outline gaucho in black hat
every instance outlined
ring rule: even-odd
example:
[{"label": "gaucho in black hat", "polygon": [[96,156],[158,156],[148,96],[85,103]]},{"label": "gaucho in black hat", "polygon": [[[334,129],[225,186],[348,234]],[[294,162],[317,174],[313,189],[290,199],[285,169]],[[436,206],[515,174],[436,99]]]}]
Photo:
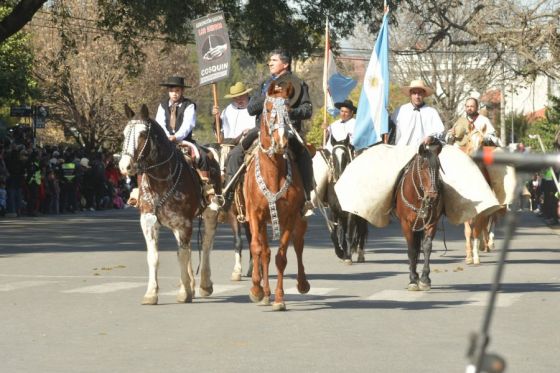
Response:
[{"label": "gaucho in black hat", "polygon": [[197,166],[202,179],[208,179],[210,170],[206,153],[192,138],[192,133],[196,124],[196,104],[189,99],[183,96],[186,87],[183,77],[177,76],[171,76],[164,82],[159,85],[167,87],[168,96],[162,100],[158,107],[155,120],[165,131],[170,141],[178,144],[184,140],[194,144],[197,148],[200,155]]},{"label": "gaucho in black hat", "polygon": [[342,102],[335,103],[335,107],[340,110],[340,119],[334,122],[327,128],[328,138],[325,148],[332,152],[333,144],[339,143],[349,138],[350,145],[353,145],[353,137],[355,122],[354,115],[357,110],[352,101],[347,99]]}]

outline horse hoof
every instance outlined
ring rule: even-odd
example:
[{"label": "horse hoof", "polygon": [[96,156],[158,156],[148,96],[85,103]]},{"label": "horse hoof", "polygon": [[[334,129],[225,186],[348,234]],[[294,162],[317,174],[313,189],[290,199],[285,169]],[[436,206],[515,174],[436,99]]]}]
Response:
[{"label": "horse hoof", "polygon": [[242,278],[241,272],[232,272],[231,277],[231,281],[241,281],[241,277]]},{"label": "horse hoof", "polygon": [[152,295],[154,296],[144,296],[141,304],[144,305],[157,305],[158,301],[158,296],[156,295]]},{"label": "horse hoof", "polygon": [[298,281],[297,286],[298,292],[301,294],[306,294],[308,293],[310,289],[310,285],[308,281],[306,280],[305,280],[301,282]]},{"label": "horse hoof", "polygon": [[272,308],[273,311],[286,311],[286,306],[284,302],[276,303],[277,302],[273,303]]},{"label": "horse hoof", "polygon": [[258,303],[262,301],[264,297],[264,293],[262,289],[261,287],[258,291],[258,294],[255,295],[251,289],[249,295],[251,301],[254,303]]},{"label": "horse hoof", "polygon": [[480,265],[480,259],[474,259],[472,264],[476,265]]},{"label": "horse hoof", "polygon": [[365,257],[363,255],[359,255],[361,256],[358,256],[357,263],[365,263]]},{"label": "horse hoof", "polygon": [[431,289],[431,284],[429,283],[425,283],[420,281],[419,286],[419,290],[424,291],[432,290]]},{"label": "horse hoof", "polygon": [[212,295],[213,291],[213,285],[209,285],[211,286],[205,288],[201,287],[200,288],[200,296],[203,297],[208,297]]},{"label": "horse hoof", "polygon": [[271,302],[270,301],[270,296],[264,296],[260,302],[257,304],[260,306],[270,306]]},{"label": "horse hoof", "polygon": [[468,265],[474,264],[473,263],[473,259],[472,257],[468,257],[465,259],[465,263]]},{"label": "horse hoof", "polygon": [[192,299],[192,295],[189,296],[185,293],[179,293],[176,298],[177,303],[192,303],[193,297]]},{"label": "horse hoof", "polygon": [[420,289],[417,283],[410,283],[408,286],[408,291],[419,291]]},{"label": "horse hoof", "polygon": [[348,265],[352,265],[353,263],[352,264],[352,259],[347,259],[349,258],[343,260],[343,262],[344,264]]}]

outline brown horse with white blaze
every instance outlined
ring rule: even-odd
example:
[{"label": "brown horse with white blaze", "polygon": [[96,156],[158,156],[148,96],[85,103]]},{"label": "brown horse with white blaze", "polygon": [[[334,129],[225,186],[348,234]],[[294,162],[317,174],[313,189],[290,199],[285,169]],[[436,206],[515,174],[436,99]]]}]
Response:
[{"label": "brown horse with white blaze", "polygon": [[270,86],[265,100],[260,125],[259,144],[252,162],[248,165],[243,188],[247,217],[252,237],[250,244],[253,264],[252,275],[253,286],[250,290],[250,297],[253,302],[262,302],[267,305],[270,301],[269,268],[271,254],[267,234],[267,222],[272,224],[274,239],[279,239],[279,247],[275,259],[278,277],[273,306],[273,310],[285,310],[283,282],[285,269],[287,264],[287,251],[289,243],[293,242],[298,265],[297,282],[298,291],[303,294],[309,292],[310,286],[306,278],[303,262],[304,235],[307,228],[307,222],[301,215],[305,200],[303,183],[297,167],[288,149],[288,133],[291,126],[288,112],[287,99],[294,89],[289,82],[287,86],[278,86],[273,82]]},{"label": "brown horse with white blaze", "polygon": [[[442,147],[441,142],[431,145],[420,145],[418,152],[407,165],[398,179],[395,191],[395,212],[400,221],[402,231],[407,242],[409,263],[409,280],[408,291],[431,290],[430,269],[430,257],[432,249],[432,242],[437,230],[437,225],[443,210],[442,192],[443,188],[439,173],[440,165],[438,155]],[[421,278],[416,270],[420,254],[421,248],[424,255],[424,263]]]},{"label": "brown horse with white blaze", "polygon": [[128,122],[124,131],[124,139],[119,167],[122,175],[140,174],[138,205],[142,230],[147,246],[147,258],[149,273],[148,286],[142,304],[158,304],[158,268],[159,264],[158,241],[160,226],[165,226],[172,230],[178,245],[177,257],[180,265],[180,283],[176,301],[182,303],[191,302],[194,296],[195,282],[191,258],[191,240],[193,229],[193,219],[201,214],[204,219],[204,233],[202,247],[203,253],[201,263],[200,296],[210,296],[213,291],[210,267],[210,255],[213,245],[217,222],[217,212],[204,205],[201,182],[197,173],[186,161],[183,155],[167,137],[162,129],[154,120],[150,119],[147,107],[143,105],[138,116],[125,104],[125,112]]}]

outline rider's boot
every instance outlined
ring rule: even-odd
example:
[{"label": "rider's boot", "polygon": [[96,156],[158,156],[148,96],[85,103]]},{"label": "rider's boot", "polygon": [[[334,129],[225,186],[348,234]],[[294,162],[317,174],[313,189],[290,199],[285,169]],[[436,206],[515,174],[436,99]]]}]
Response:
[{"label": "rider's boot", "polygon": [[210,180],[210,172],[203,170],[198,170],[202,182],[203,194],[204,198],[208,203],[209,208],[214,211],[218,211],[219,207],[215,199],[215,191],[213,186]]}]

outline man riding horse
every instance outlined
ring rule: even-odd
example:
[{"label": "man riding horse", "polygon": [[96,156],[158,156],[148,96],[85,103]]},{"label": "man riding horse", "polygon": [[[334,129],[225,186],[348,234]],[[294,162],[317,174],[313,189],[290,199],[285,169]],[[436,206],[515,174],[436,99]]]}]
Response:
[{"label": "man riding horse", "polygon": [[[306,201],[303,213],[305,213],[313,207],[310,194],[313,188],[313,169],[311,157],[301,136],[302,121],[312,117],[312,105],[307,84],[291,72],[291,54],[281,49],[276,49],[270,53],[268,67],[272,76],[262,83],[258,92],[251,99],[247,108],[249,114],[257,116],[256,124],[260,123],[260,118],[268,88],[273,81],[279,91],[290,83],[293,87],[293,94],[288,98],[289,114],[291,124],[296,132],[290,133],[289,146],[295,156],[297,165],[303,179]],[[226,165],[226,181],[229,182],[237,173],[244,161],[244,154],[251,146],[258,137],[259,126],[249,130],[238,146],[231,150]],[[232,200],[233,196],[231,188],[224,198]]]}]

